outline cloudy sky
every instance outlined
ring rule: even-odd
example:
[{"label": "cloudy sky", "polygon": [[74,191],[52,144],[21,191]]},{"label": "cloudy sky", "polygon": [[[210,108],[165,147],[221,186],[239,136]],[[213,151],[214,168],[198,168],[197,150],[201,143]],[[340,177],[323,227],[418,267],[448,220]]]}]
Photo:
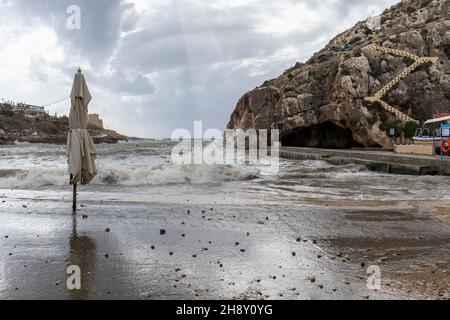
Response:
[{"label": "cloudy sky", "polygon": [[[76,68],[82,67],[94,98],[89,111],[101,114],[107,127],[129,135],[145,137],[168,137],[177,127],[192,130],[194,120],[203,120],[205,128],[224,129],[239,97],[266,80],[277,76],[297,61],[304,61],[321,48],[338,33],[398,2],[397,0],[131,0],[0,0],[0,98],[38,105],[44,105],[68,96]],[[65,101],[48,107],[51,113],[68,114],[69,102]],[[80,29],[77,28],[76,11],[67,10],[74,5],[80,8]]]}]

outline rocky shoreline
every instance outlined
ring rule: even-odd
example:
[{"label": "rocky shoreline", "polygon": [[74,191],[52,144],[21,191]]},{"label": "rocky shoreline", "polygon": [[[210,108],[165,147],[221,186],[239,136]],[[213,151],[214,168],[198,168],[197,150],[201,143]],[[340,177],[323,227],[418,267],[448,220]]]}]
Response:
[{"label": "rocky shoreline", "polygon": [[[57,144],[62,145],[67,143],[67,133],[60,133],[54,134],[40,133],[28,135],[19,135],[15,133],[9,134],[4,131],[5,130],[0,129],[0,145],[13,145],[17,143],[34,143]],[[128,137],[120,134],[112,130],[102,130],[104,133],[100,136],[96,136],[92,134],[94,130],[89,130],[93,139],[95,144],[105,143],[110,144],[114,144],[120,141],[127,141],[130,139]]]},{"label": "rocky shoreline", "polygon": [[[34,143],[57,144],[62,145],[67,143],[67,133],[49,134],[44,133],[40,134],[23,135],[11,134],[1,134],[5,131],[0,129],[0,145],[13,145],[17,143]],[[127,141],[130,139],[128,137],[120,134],[112,130],[103,130],[105,133],[101,136],[93,136],[94,143],[97,144],[103,143],[112,144],[118,143],[120,141]]]},{"label": "rocky shoreline", "polygon": [[[68,117],[51,117],[45,114],[42,114],[34,117],[30,117],[20,112],[15,112],[7,110],[0,110],[0,145],[12,145],[18,143],[35,143],[58,144],[66,144],[67,140],[67,136],[69,129]],[[101,128],[89,125],[88,129],[95,143],[107,143],[112,144],[130,140],[127,136],[120,134],[115,131]]]}]

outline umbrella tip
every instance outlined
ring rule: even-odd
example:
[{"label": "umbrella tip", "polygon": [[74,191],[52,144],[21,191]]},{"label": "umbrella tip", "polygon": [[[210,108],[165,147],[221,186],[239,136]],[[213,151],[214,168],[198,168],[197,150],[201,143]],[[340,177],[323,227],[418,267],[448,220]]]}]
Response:
[{"label": "umbrella tip", "polygon": [[81,73],[82,71],[80,66],[78,69],[78,73]]}]

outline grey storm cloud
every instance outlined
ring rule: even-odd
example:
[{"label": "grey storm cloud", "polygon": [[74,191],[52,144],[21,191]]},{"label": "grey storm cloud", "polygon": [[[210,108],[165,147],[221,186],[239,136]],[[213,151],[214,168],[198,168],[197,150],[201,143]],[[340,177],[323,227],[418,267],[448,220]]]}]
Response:
[{"label": "grey storm cloud", "polygon": [[96,76],[94,73],[92,76],[92,82],[98,86],[104,86],[115,92],[120,92],[128,96],[132,96],[147,95],[154,92],[155,88],[149,81],[142,73],[134,76],[130,78],[121,71],[119,69],[112,74],[107,77],[103,76]]},{"label": "grey storm cloud", "polygon": [[[135,26],[131,19],[137,16],[133,11],[133,5],[124,3],[120,0],[80,0],[76,1],[70,0],[42,0],[38,1],[16,0],[13,5],[31,19],[39,18],[44,23],[52,27],[65,47],[66,55],[79,55],[86,58],[94,69],[103,67],[113,54],[120,40],[120,35],[123,30],[130,30]],[[96,73],[93,78],[95,82],[104,85],[108,85],[113,92],[120,92],[127,95],[139,95],[153,93],[154,87],[142,73],[137,74],[134,78],[130,79],[124,76],[119,65],[119,70],[108,76],[103,76]],[[67,8],[72,5],[77,5],[81,11],[81,29],[76,31],[66,27],[68,17]],[[79,65],[76,61],[69,61],[74,64],[69,67],[60,66],[70,78],[75,68]],[[35,68],[38,64],[33,64],[29,67]],[[130,16],[125,13],[129,12],[135,14]],[[41,65],[46,63],[41,59]]]},{"label": "grey storm cloud", "polygon": [[[125,11],[129,9],[129,5],[124,5],[121,0],[79,0],[75,1],[71,0],[41,0],[37,1],[23,0],[14,0],[13,5],[31,19],[38,18],[48,25],[52,26],[61,41],[65,43],[72,52],[77,52],[86,56],[95,63],[100,63],[105,62],[112,53],[120,37],[121,25],[121,18]],[[71,30],[66,27],[68,17],[67,10],[70,5],[76,5],[80,7],[81,11],[81,30]]]},{"label": "grey storm cloud", "polygon": [[[88,80],[106,99],[97,98],[103,117],[115,128],[131,135],[152,136],[169,136],[172,130],[181,127],[191,128],[194,120],[203,120],[206,127],[224,128],[237,101],[241,95],[268,79],[276,76],[292,65],[309,57],[335,35],[370,15],[368,9],[374,5],[383,10],[398,0],[319,0],[249,1],[243,0],[223,1],[153,0],[146,3],[143,10],[129,0],[14,0],[0,0],[0,3],[9,3],[9,9],[19,13],[25,19],[37,19],[54,30],[64,51],[65,59],[51,68],[57,68],[70,80],[73,76],[74,68],[86,61],[90,67]],[[67,9],[69,5],[78,5],[81,9],[81,30],[66,29]],[[53,77],[44,66],[46,57],[34,57],[30,66],[41,81]],[[300,4],[300,17],[290,16],[292,29],[283,29],[284,15]],[[282,25],[270,25],[277,30],[265,30],[267,18],[276,18]]]}]

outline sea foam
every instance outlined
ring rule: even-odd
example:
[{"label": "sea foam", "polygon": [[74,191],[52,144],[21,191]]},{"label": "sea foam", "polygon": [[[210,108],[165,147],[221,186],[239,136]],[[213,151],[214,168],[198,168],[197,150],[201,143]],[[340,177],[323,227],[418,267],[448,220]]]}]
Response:
[{"label": "sea foam", "polygon": [[[196,165],[173,165],[169,164],[148,168],[106,167],[99,167],[97,175],[91,183],[91,185],[107,185],[130,186],[153,185],[178,184],[196,184],[219,183],[230,181],[243,181],[257,178],[260,174],[257,168],[240,166]],[[6,189],[15,188],[34,188],[52,186],[64,186],[68,184],[69,176],[65,168],[41,168],[37,167],[27,170],[8,170],[0,171],[0,188]]]}]

